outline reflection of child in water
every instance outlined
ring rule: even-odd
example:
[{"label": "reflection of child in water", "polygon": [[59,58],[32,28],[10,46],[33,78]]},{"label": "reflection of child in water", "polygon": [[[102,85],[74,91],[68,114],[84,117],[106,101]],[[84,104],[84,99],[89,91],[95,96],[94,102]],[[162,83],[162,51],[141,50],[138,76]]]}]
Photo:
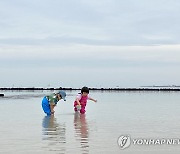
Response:
[{"label": "reflection of child in water", "polygon": [[85,114],[83,114],[75,113],[74,118],[74,125],[75,129],[79,134],[79,130],[80,132],[81,138],[88,138],[88,128],[85,116]]},{"label": "reflection of child in water", "polygon": [[65,124],[61,124],[57,122],[56,117],[55,119],[54,115],[50,115],[52,116],[45,116],[43,119],[42,125],[43,129],[42,128],[43,132],[43,140],[47,140],[49,142],[47,142],[48,144],[47,149],[48,147],[51,152],[53,148],[54,151],[58,151],[60,147],[61,151],[61,152],[65,153],[66,147],[65,149],[66,137],[66,129]]},{"label": "reflection of child in water", "polygon": [[78,94],[74,103],[74,110],[77,111],[78,111],[79,108],[81,114],[83,114],[87,111],[85,109],[87,102],[87,100],[90,100],[96,102],[98,101],[94,99],[89,96],[89,88],[88,87],[84,87],[81,89],[81,93]]},{"label": "reflection of child in water", "polygon": [[77,111],[74,115],[74,127],[76,134],[77,137],[81,137],[80,138],[81,147],[84,153],[89,153],[89,149],[87,148],[89,148],[88,139],[89,135],[88,130],[89,132],[88,123],[87,125],[85,114],[79,114]]},{"label": "reflection of child in water", "polygon": [[57,132],[59,125],[56,121],[56,117],[55,119],[53,115],[50,116],[46,116],[44,117],[42,125],[44,129],[43,130],[44,135],[49,135],[49,137],[53,137],[51,136],[56,135],[58,134],[58,130]]}]

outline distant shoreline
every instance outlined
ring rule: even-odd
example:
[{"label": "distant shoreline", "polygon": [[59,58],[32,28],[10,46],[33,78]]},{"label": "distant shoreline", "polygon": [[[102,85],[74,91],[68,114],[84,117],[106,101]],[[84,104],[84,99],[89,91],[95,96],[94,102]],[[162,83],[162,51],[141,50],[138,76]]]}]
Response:
[{"label": "distant shoreline", "polygon": [[[153,88],[153,87],[144,88],[140,87],[142,88],[89,88],[90,90],[95,91],[180,91],[180,88],[175,87],[173,88],[157,87]],[[11,87],[13,88],[0,88],[0,90],[9,90],[24,91],[42,91],[46,90],[44,91],[49,90],[47,91],[51,90],[49,91],[60,90],[67,90],[72,91],[77,90],[81,90],[81,88],[61,88],[63,87],[57,88],[39,88],[31,87],[33,88],[23,87],[25,88],[21,87],[22,88],[15,87]]]}]

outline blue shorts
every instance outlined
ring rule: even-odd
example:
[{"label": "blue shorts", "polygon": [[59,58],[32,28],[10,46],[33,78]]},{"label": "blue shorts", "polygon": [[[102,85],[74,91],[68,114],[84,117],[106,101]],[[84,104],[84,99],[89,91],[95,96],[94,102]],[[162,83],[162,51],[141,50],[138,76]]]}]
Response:
[{"label": "blue shorts", "polygon": [[42,101],[42,108],[44,112],[48,115],[51,115],[51,112],[49,102],[45,96]]}]

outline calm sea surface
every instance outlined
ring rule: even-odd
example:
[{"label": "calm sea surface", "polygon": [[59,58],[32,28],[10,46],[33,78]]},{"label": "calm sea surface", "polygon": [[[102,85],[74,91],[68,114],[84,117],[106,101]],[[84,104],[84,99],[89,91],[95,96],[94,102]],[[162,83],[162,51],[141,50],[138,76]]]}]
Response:
[{"label": "calm sea surface", "polygon": [[117,142],[120,135],[129,135],[133,138],[147,138],[151,139],[172,138],[180,138],[180,92],[99,92],[90,92],[91,96],[99,101],[96,103],[89,101],[86,110],[86,114],[82,115],[73,112],[73,102],[78,91],[67,91],[67,102],[60,101],[55,109],[55,116],[46,116],[41,109],[41,101],[44,95],[51,93],[47,91],[37,92],[0,91],[0,92],[5,94],[4,98],[0,97],[0,153],[5,154],[59,154],[64,153],[71,154],[93,154],[97,153],[102,154],[109,154],[130,153],[134,154],[155,153],[159,154],[170,153],[180,153],[180,145],[131,145],[128,149],[121,150]]}]

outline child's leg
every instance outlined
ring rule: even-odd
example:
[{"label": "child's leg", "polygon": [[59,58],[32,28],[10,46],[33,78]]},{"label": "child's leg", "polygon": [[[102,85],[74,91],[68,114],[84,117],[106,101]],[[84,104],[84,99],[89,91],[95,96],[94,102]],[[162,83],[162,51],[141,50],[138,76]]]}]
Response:
[{"label": "child's leg", "polygon": [[86,106],[81,106],[81,108],[80,113],[83,114],[86,112],[85,107]]},{"label": "child's leg", "polygon": [[75,100],[74,105],[74,110],[75,112],[78,111],[76,107],[78,104]]},{"label": "child's leg", "polygon": [[78,111],[76,107],[74,107],[74,110],[75,112]]},{"label": "child's leg", "polygon": [[46,98],[45,96],[42,101],[42,108],[44,112],[48,115],[51,115],[51,112],[49,103],[47,99]]},{"label": "child's leg", "polygon": [[42,106],[44,113],[48,114],[46,115],[51,115],[51,113],[50,106],[49,108],[46,104],[42,104]]}]

